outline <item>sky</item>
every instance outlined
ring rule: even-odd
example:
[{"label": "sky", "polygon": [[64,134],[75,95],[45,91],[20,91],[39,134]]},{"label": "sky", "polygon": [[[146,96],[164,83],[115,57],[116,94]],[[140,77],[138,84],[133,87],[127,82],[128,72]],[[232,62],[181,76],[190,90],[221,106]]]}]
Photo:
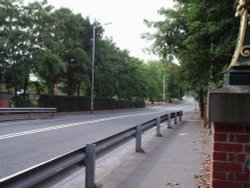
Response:
[{"label": "sky", "polygon": [[[113,40],[120,49],[127,49],[130,53],[131,56],[139,58],[145,61],[151,60],[158,59],[157,56],[151,55],[143,52],[145,48],[149,48],[151,45],[151,43],[140,37],[142,33],[154,31],[146,27],[142,20],[147,19],[153,21],[158,21],[162,19],[156,12],[162,7],[169,8],[173,7],[173,0],[48,0],[48,3],[56,7],[54,8],[66,7],[70,9],[75,13],[81,13],[83,17],[89,17],[92,22],[95,19],[103,25],[105,30],[104,35],[113,39]],[[113,23],[112,24],[104,26],[104,24],[109,22]]]}]

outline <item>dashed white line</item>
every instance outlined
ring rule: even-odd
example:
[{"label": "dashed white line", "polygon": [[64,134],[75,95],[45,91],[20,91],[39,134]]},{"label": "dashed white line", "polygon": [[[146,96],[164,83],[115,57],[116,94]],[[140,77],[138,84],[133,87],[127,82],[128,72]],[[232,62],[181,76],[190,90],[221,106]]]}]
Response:
[{"label": "dashed white line", "polygon": [[173,107],[171,108],[158,110],[157,112],[151,112],[143,113],[128,115],[119,116],[106,118],[95,120],[87,121],[83,122],[79,122],[67,124],[55,126],[39,129],[37,129],[26,131],[9,134],[4,135],[0,136],[0,140],[2,140],[17,137],[21,136],[34,134],[48,131],[55,130],[72,127],[83,125],[97,123],[112,120],[124,118],[138,116],[143,116],[143,115],[159,113],[159,111],[163,111],[170,110],[176,109],[175,110],[183,108],[184,107]]},{"label": "dashed white line", "polygon": [[106,118],[95,120],[88,121],[84,122],[79,122],[70,124],[66,124],[62,125],[49,127],[40,129],[36,129],[28,131],[21,132],[9,134],[4,135],[0,136],[0,140],[16,137],[21,136],[33,134],[38,133],[54,130],[58,130],[59,129],[72,127],[81,125],[97,123],[105,121],[113,120],[118,119],[130,117],[146,115],[149,114],[158,113],[160,112],[152,112],[148,113],[145,113],[129,115],[120,116],[114,117]]}]

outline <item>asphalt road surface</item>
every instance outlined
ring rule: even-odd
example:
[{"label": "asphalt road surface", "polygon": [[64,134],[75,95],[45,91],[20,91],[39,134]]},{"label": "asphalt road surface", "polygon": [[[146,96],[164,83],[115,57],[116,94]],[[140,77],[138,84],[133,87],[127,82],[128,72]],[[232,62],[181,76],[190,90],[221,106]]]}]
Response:
[{"label": "asphalt road surface", "polygon": [[183,110],[184,113],[194,109],[196,105],[194,101],[185,101],[178,104],[173,104],[163,107],[144,109],[138,109],[119,111],[115,111],[97,112],[93,114],[73,115],[66,115],[49,119],[42,119],[21,121],[0,122],[0,179],[4,178],[52,159],[56,157],[80,148],[85,146],[86,144],[95,142],[142,123],[170,112],[178,110]]}]

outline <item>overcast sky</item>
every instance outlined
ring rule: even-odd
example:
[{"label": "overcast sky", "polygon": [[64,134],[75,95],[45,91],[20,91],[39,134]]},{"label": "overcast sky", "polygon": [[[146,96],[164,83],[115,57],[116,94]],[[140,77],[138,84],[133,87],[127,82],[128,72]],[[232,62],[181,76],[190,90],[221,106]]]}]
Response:
[{"label": "overcast sky", "polygon": [[105,36],[111,37],[118,47],[122,49],[126,49],[130,51],[130,55],[144,60],[155,59],[156,57],[148,55],[143,53],[143,49],[149,47],[151,43],[148,43],[144,40],[140,38],[140,35],[145,32],[150,31],[143,23],[144,19],[155,21],[162,19],[156,12],[162,7],[166,7],[165,8],[173,6],[173,0],[48,0],[49,4],[53,5],[57,8],[64,7],[68,7],[76,13],[81,13],[83,17],[89,16],[92,22],[95,19],[99,21],[103,25],[108,22],[112,22],[112,24],[105,26]]}]

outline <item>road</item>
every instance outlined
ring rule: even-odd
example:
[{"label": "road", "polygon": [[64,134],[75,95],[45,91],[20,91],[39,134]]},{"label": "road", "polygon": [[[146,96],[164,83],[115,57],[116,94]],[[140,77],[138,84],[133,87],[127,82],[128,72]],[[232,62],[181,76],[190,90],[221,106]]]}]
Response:
[{"label": "road", "polygon": [[180,104],[173,104],[166,107],[162,107],[147,109],[139,109],[119,111],[97,112],[93,114],[73,115],[68,115],[57,117],[50,119],[42,119],[22,121],[18,121],[4,122],[0,123],[0,179],[1,179],[16,173],[64,154],[82,147],[89,143],[92,143],[142,123],[172,111],[179,110],[183,110],[185,116],[185,112],[195,109],[195,103],[191,101],[186,101]]}]

